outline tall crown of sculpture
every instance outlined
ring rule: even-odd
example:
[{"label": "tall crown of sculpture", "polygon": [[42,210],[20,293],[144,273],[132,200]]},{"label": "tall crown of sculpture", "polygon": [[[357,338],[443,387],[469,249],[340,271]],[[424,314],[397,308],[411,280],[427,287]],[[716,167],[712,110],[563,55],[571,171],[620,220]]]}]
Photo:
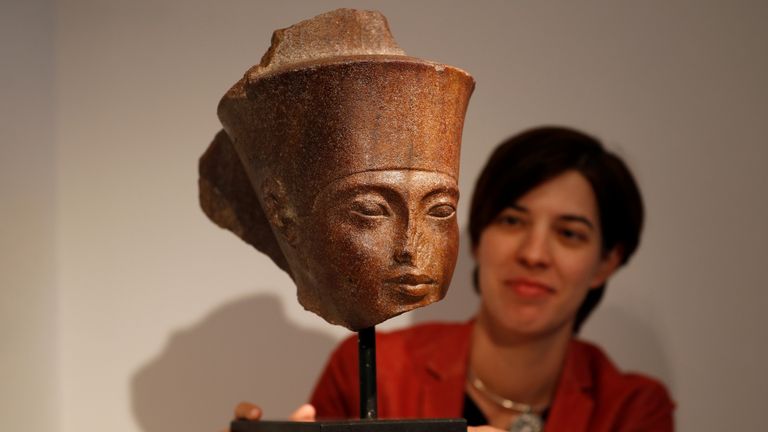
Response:
[{"label": "tall crown of sculpture", "polygon": [[257,191],[267,176],[284,177],[289,190],[307,204],[320,189],[334,179],[359,171],[391,169],[422,169],[442,172],[458,178],[460,141],[467,104],[475,83],[468,73],[454,67],[406,56],[392,37],[385,17],[378,12],[338,9],[274,32],[271,45],[259,64],[253,67],[227,92],[219,103],[218,114],[224,127],[201,159],[200,195],[202,207],[210,219],[268,255],[283,269],[291,273],[264,217]]},{"label": "tall crown of sculpture", "polygon": [[314,285],[315,277],[307,273],[308,254],[314,246],[301,244],[301,231],[313,222],[313,205],[318,194],[333,183],[359,173],[387,171],[422,171],[447,175],[455,181],[458,177],[460,146],[464,117],[474,81],[469,74],[457,68],[407,56],[397,45],[391,35],[385,18],[378,12],[339,9],[274,32],[271,46],[258,65],[251,68],[222,98],[218,107],[218,115],[224,128],[216,137],[200,161],[200,194],[202,207],[211,220],[234,233],[267,255],[296,281],[301,304],[330,321],[351,327],[374,324],[392,314],[379,309],[368,321],[356,318],[354,322],[341,310],[350,306],[330,305]]}]

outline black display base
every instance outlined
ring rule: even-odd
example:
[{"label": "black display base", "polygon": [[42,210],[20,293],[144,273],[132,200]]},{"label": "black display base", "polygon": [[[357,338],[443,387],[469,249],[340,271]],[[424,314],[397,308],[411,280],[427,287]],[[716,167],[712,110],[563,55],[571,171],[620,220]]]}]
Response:
[{"label": "black display base", "polygon": [[331,421],[303,422],[279,421],[254,421],[240,420],[232,422],[230,428],[231,432],[312,432],[316,431],[331,432],[466,432],[467,428],[465,419],[419,419],[397,420],[377,420],[353,420]]}]

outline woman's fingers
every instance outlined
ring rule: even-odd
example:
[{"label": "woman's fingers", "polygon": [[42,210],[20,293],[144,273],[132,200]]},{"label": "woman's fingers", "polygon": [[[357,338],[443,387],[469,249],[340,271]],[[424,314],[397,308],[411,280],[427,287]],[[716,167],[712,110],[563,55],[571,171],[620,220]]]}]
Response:
[{"label": "woman's fingers", "polygon": [[304,404],[291,414],[288,420],[295,421],[302,421],[304,422],[315,421],[316,414],[316,410],[312,405],[308,404]]},{"label": "woman's fingers", "polygon": [[[262,416],[262,411],[260,407],[250,402],[240,402],[236,407],[234,413],[236,419],[247,420],[259,420]],[[289,420],[294,421],[315,421],[316,412],[315,408],[309,404],[305,404],[301,406],[290,415]]]},{"label": "woman's fingers", "polygon": [[474,427],[470,426],[468,428],[468,432],[506,432],[502,430],[495,428],[494,427],[485,425],[486,426],[478,426]]},{"label": "woman's fingers", "polygon": [[236,407],[234,413],[236,419],[253,420],[259,420],[262,415],[262,411],[257,405],[247,402],[240,402]]}]

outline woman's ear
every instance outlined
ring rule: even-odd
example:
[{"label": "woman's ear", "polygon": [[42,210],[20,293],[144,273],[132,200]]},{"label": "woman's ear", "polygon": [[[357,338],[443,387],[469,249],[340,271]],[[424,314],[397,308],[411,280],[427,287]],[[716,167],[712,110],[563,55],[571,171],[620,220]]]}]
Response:
[{"label": "woman's ear", "polygon": [[601,257],[601,261],[591,283],[591,288],[596,288],[605,284],[606,282],[618,268],[621,264],[623,254],[619,246],[615,246],[606,254]]},{"label": "woman's ear", "polygon": [[284,185],[277,179],[272,177],[263,181],[261,188],[263,205],[267,218],[276,231],[290,246],[294,247],[298,240],[298,218],[294,211],[290,205]]}]

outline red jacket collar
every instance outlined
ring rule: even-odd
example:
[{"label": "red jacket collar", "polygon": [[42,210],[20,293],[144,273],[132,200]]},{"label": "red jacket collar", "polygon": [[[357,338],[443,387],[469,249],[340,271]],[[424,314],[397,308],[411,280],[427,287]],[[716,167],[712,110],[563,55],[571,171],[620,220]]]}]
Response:
[{"label": "red jacket collar", "polygon": [[[416,361],[425,366],[424,372],[428,375],[424,381],[424,395],[440,395],[440,397],[420,398],[420,411],[424,416],[443,417],[448,413],[462,412],[470,341],[474,319],[457,327],[456,332],[445,333],[447,339],[436,343],[420,344],[414,347],[413,354]],[[586,431],[594,406],[594,399],[592,394],[593,376],[582,352],[585,348],[583,343],[572,340],[569,345],[561,376],[559,381],[547,424],[548,430],[567,430],[575,432]]]}]

